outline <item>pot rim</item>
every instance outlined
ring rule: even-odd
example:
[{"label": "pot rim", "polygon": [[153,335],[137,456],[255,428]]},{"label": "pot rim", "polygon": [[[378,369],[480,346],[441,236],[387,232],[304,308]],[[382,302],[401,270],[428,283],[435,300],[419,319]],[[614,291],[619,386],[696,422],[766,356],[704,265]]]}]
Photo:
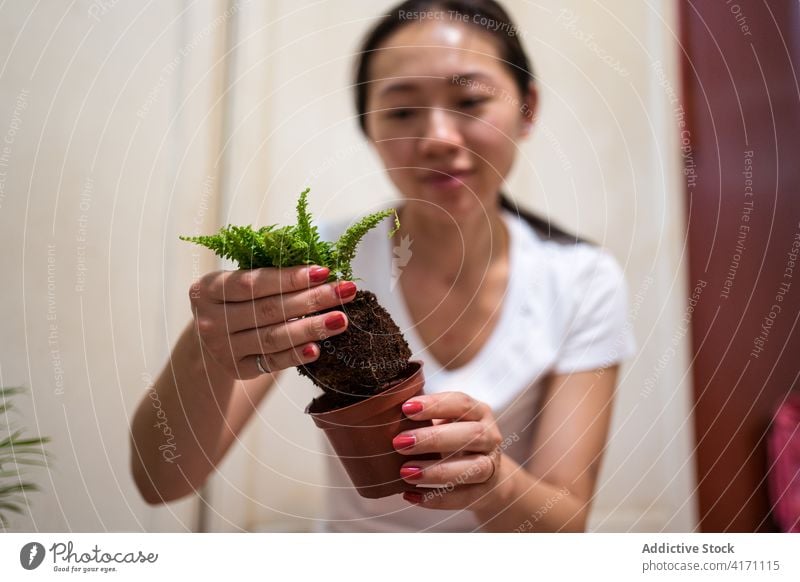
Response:
[{"label": "pot rim", "polygon": [[310,415],[320,428],[342,428],[353,426],[357,420],[359,426],[364,426],[363,421],[384,411],[394,405],[412,396],[405,396],[408,391],[416,391],[424,380],[423,373],[423,362],[418,360],[411,360],[408,365],[417,369],[387,390],[350,405],[332,410],[320,412],[311,412],[312,406],[325,395],[314,398],[305,409],[305,413]]}]

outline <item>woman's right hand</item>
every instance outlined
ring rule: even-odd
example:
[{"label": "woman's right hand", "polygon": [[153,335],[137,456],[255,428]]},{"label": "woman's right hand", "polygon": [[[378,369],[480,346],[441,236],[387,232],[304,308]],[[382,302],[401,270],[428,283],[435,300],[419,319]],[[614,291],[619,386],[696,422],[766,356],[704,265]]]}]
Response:
[{"label": "woman's right hand", "polygon": [[330,269],[313,266],[293,267],[211,272],[194,282],[190,289],[190,298],[196,329],[206,352],[232,376],[243,380],[253,378],[262,374],[257,365],[257,358],[260,354],[262,367],[272,372],[312,362],[319,357],[320,348],[315,342],[346,331],[348,323],[346,315],[339,310],[311,317],[302,316],[349,302],[356,296],[356,285],[351,281],[326,283]]}]

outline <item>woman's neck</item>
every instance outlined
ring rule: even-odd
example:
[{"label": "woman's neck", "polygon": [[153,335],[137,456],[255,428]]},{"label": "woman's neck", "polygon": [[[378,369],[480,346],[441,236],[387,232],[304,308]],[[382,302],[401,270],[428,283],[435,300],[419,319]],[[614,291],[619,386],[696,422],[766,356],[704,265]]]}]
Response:
[{"label": "woman's neck", "polygon": [[411,256],[408,266],[418,273],[425,273],[438,279],[449,287],[472,289],[481,284],[492,267],[508,256],[508,234],[498,205],[480,212],[457,223],[451,222],[445,223],[419,211],[414,204],[407,204],[399,210],[401,229],[395,236],[395,245],[401,245],[401,238],[409,236]]}]

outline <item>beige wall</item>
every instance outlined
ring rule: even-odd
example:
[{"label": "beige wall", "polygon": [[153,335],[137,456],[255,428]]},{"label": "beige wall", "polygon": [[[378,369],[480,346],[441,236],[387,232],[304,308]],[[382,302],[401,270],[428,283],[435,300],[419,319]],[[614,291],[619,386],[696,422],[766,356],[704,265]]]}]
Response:
[{"label": "beige wall", "polygon": [[[32,518],[13,522],[21,529],[64,531],[185,529],[193,527],[195,501],[190,500],[161,511],[151,511],[140,501],[128,472],[128,420],[150,380],[163,366],[168,347],[188,315],[185,294],[177,291],[191,277],[192,251],[176,241],[176,234],[193,230],[196,216],[205,230],[216,224],[216,214],[202,215],[197,196],[218,152],[220,73],[213,65],[223,49],[219,27],[195,37],[217,14],[219,3],[199,3],[186,11],[182,3],[161,3],[147,7],[138,3],[105,3],[61,2],[35,8],[29,3],[6,3],[0,11],[0,126],[5,134],[18,93],[28,90],[27,104],[14,140],[0,216],[0,226],[5,250],[0,258],[7,281],[0,319],[2,383],[30,387],[32,396],[20,402],[28,428],[53,437],[51,472],[32,472],[45,491],[31,496]],[[203,259],[205,270],[214,263]]]},{"label": "beige wall", "polygon": [[[356,131],[349,86],[353,50],[370,21],[388,2],[241,1],[234,9],[221,0],[190,3],[164,2],[155,7],[84,2],[45,11],[18,4],[0,8],[0,130],[4,135],[22,91],[27,90],[0,209],[0,235],[13,251],[0,257],[9,279],[2,306],[0,381],[32,387],[33,395],[21,404],[31,428],[54,437],[52,471],[37,474],[46,492],[32,497],[32,519],[15,521],[19,529],[76,530],[180,530],[194,527],[197,505],[191,500],[160,509],[147,508],[138,498],[127,471],[127,421],[148,382],[165,363],[169,347],[189,315],[185,292],[194,274],[215,267],[207,255],[177,241],[177,234],[210,230],[223,222],[282,222],[290,215],[296,194],[307,184],[313,186],[312,210],[322,218],[359,214],[394,195],[375,158]],[[668,2],[648,3],[508,1],[538,72],[543,103],[533,139],[523,147],[508,188],[518,199],[611,249],[624,266],[633,300],[630,318],[641,350],[625,370],[592,524],[600,530],[687,530],[695,527],[686,341],[678,326],[685,304],[683,200],[668,87],[676,84],[674,21]],[[208,527],[215,530],[308,528],[320,508],[320,437],[302,411],[314,390],[290,372],[265,403],[209,487]],[[78,270],[83,234],[87,240],[85,271]],[[63,394],[56,376],[55,347],[63,368]],[[662,87],[653,64],[659,60],[667,77]],[[50,323],[57,325],[54,345],[47,342]],[[48,274],[48,245],[53,245],[53,271]],[[48,320],[48,298],[53,302],[56,320]],[[610,67],[601,56],[620,61]]]}]

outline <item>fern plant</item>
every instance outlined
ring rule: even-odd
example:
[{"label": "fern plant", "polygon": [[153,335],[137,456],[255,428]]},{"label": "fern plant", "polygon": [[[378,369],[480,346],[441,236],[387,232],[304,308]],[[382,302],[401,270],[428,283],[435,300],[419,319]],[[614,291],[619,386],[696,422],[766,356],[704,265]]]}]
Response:
[{"label": "fern plant", "polygon": [[387,217],[394,215],[395,227],[389,236],[394,234],[400,226],[396,211],[392,209],[370,214],[348,228],[336,242],[321,241],[317,227],[312,222],[312,218],[308,210],[307,197],[310,188],[306,188],[300,195],[297,205],[297,224],[292,226],[269,225],[255,230],[252,225],[242,226],[229,225],[220,229],[217,234],[208,236],[181,236],[180,239],[205,246],[220,256],[234,261],[243,269],[266,267],[288,267],[300,265],[319,265],[330,269],[329,281],[353,279],[351,264],[358,245],[365,235]]},{"label": "fern plant", "polygon": [[8,512],[24,513],[25,501],[25,494],[29,492],[38,491],[36,484],[22,480],[22,466],[47,466],[41,457],[47,457],[43,445],[51,440],[47,437],[22,438],[23,430],[13,430],[8,413],[13,408],[10,397],[23,392],[21,388],[0,388],[0,456],[0,527],[8,528]]}]

